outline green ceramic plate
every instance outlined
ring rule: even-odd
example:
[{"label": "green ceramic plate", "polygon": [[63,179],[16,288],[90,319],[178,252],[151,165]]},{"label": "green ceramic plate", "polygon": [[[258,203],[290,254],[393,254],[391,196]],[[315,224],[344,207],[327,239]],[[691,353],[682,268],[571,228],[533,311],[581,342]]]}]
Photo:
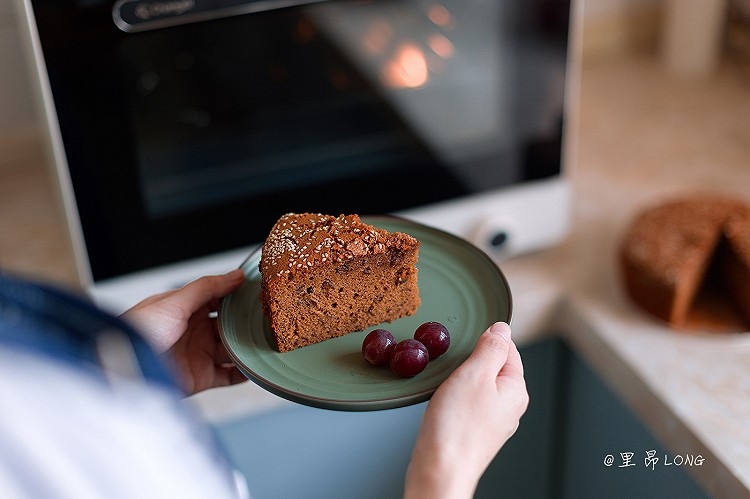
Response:
[{"label": "green ceramic plate", "polygon": [[[510,289],[504,275],[487,255],[465,240],[436,229],[395,217],[362,217],[365,222],[392,232],[396,231],[408,233],[421,242],[417,267],[421,304],[415,315],[284,353],[277,352],[267,322],[262,313],[260,299],[259,250],[252,254],[241,266],[246,275],[246,281],[238,290],[223,301],[219,314],[220,335],[236,366],[250,379],[265,389],[279,396],[302,404],[329,409],[355,411],[382,410],[410,405],[427,400],[446,377],[465,360],[472,351],[480,334],[496,320],[510,323],[512,306]],[[378,327],[389,329],[398,340],[411,337],[418,326],[426,321],[438,321],[446,325],[451,335],[451,345],[446,354],[430,362],[425,370],[414,378],[400,379],[386,367],[371,367],[361,356],[362,341],[368,332]]]}]

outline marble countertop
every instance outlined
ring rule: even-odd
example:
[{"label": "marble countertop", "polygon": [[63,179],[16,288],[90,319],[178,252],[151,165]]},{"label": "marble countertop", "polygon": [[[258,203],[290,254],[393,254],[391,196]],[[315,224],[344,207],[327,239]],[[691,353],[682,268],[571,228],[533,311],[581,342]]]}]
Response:
[{"label": "marble countertop", "polygon": [[[573,175],[573,219],[571,235],[562,246],[551,251],[555,260],[545,266],[552,273],[560,262],[566,263],[558,319],[567,340],[595,367],[664,443],[675,452],[704,455],[704,466],[689,469],[713,497],[750,497],[750,334],[690,334],[671,330],[634,307],[622,289],[615,256],[626,226],[638,210],[671,196],[699,192],[718,192],[750,202],[750,91],[748,75],[728,66],[704,82],[682,80],[667,73],[656,61],[648,58],[633,58],[586,67],[583,74],[578,160]],[[507,267],[515,276],[515,261]]]},{"label": "marble countertop", "polygon": [[[514,293],[514,336],[522,343],[548,331],[558,331],[588,361],[662,441],[674,452],[700,454],[705,458],[704,465],[688,469],[712,497],[750,497],[750,334],[686,334],[668,329],[633,306],[623,293],[614,256],[625,226],[638,209],[672,195],[701,191],[721,192],[750,201],[750,76],[728,66],[704,81],[688,81],[669,75],[655,59],[641,55],[586,63],[582,74],[577,159],[569,170],[573,194],[571,234],[556,247],[501,263]],[[65,243],[64,223],[48,172],[43,168],[37,141],[24,135],[0,140],[0,267],[67,284],[76,284],[72,255]],[[230,404],[232,388],[210,391],[194,400],[208,418],[228,417],[247,408]],[[259,409],[286,402],[258,390],[253,402]]]}]

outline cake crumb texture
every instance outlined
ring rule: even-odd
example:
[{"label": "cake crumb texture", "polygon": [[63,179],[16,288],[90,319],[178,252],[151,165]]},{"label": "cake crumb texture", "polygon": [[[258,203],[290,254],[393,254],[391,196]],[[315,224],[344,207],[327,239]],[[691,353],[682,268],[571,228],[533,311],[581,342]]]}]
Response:
[{"label": "cake crumb texture", "polygon": [[336,216],[308,213],[289,213],[282,216],[272,228],[263,246],[259,267],[261,275],[261,302],[279,351],[284,352],[363,329],[382,322],[388,322],[415,313],[420,303],[417,282],[417,267],[419,241],[407,234],[390,232],[363,223],[357,214]]}]

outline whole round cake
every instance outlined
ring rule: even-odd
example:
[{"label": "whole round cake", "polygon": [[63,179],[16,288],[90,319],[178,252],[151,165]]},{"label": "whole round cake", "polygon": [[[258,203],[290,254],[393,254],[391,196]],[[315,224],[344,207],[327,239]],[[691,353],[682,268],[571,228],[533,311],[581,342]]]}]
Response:
[{"label": "whole round cake", "polygon": [[626,232],[620,251],[620,263],[626,291],[635,303],[676,328],[696,330],[750,330],[750,205],[737,200],[716,196],[693,196],[672,200],[646,209],[637,215]]}]

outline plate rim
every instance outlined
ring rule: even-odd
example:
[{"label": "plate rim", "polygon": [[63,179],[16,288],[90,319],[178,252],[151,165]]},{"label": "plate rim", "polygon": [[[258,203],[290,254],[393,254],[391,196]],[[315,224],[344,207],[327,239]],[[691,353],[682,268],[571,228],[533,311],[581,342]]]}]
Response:
[{"label": "plate rim", "polygon": [[[224,348],[235,366],[252,382],[271,393],[290,401],[313,407],[332,410],[359,412],[391,409],[413,405],[429,400],[433,394],[444,380],[435,386],[404,395],[358,400],[344,400],[336,398],[314,396],[282,386],[253,371],[234,351],[229,344],[223,321],[228,296],[223,298],[219,308],[217,320],[218,332]],[[364,215],[360,217],[363,222],[378,227],[377,221],[394,221],[423,230],[436,234],[470,250],[491,266],[501,281],[506,292],[508,302],[507,321],[510,326],[513,314],[513,298],[508,280],[498,264],[484,251],[467,239],[432,226],[418,222],[402,216],[387,214],[385,215]],[[262,243],[242,261],[239,267],[247,277],[244,267],[262,251]]]}]

